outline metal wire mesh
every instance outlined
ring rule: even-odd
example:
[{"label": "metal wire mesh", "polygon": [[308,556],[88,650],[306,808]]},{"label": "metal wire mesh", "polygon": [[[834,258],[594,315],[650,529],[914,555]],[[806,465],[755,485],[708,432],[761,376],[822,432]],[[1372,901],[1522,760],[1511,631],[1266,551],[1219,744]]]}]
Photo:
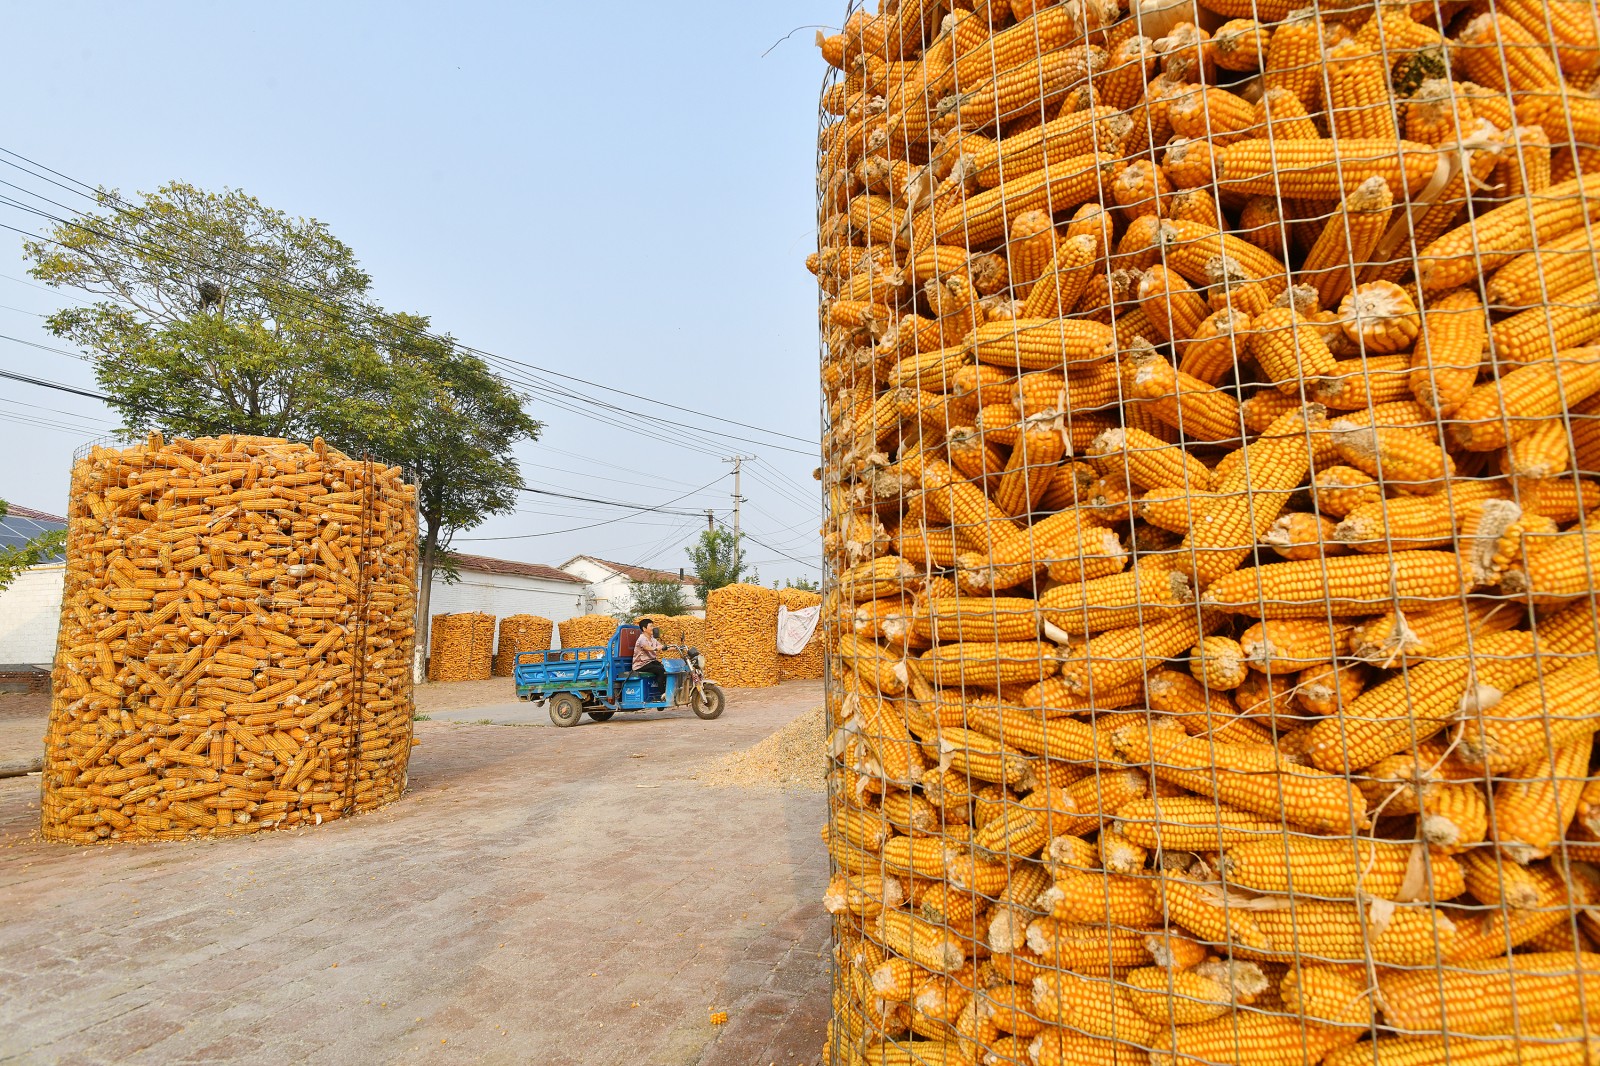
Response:
[{"label": "metal wire mesh", "polygon": [[1600,562],[1600,17],[1589,0],[1420,3],[1274,0],[1089,0],[888,0],[873,14],[852,2],[842,33],[818,36],[829,70],[822,92],[817,163],[823,400],[831,887],[836,957],[829,1062],[1030,1064],[1574,1063],[1600,1060],[1600,778],[1592,747],[1600,716],[1596,562]]},{"label": "metal wire mesh", "polygon": [[44,837],[74,842],[240,835],[281,826],[316,824],[390,802],[403,791],[412,736],[411,653],[415,638],[416,517],[414,492],[397,468],[314,445],[241,435],[167,441],[153,433],[145,444],[85,447],[73,462],[63,603],[41,791]]}]

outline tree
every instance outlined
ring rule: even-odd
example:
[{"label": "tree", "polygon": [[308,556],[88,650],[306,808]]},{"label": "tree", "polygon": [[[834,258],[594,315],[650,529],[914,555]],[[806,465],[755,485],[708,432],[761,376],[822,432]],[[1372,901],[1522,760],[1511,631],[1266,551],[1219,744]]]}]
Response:
[{"label": "tree", "polygon": [[75,287],[100,298],[88,306],[63,309],[48,318],[49,329],[92,353],[98,381],[129,429],[192,436],[240,432],[307,439],[319,435],[344,451],[402,465],[419,492],[419,646],[427,649],[430,590],[435,569],[451,576],[449,546],[452,535],[512,508],[523,482],[511,449],[518,441],[536,438],[542,425],[523,410],[524,398],[450,338],[431,335],[425,316],[386,313],[366,299],[370,279],[356,264],[353,252],[316,220],[291,217],[236,189],[214,194],[174,181],[130,206],[108,190],[97,196],[102,210],[56,226],[45,241],[25,242],[34,276],[50,285]]},{"label": "tree", "polygon": [[695,591],[703,606],[710,591],[747,579],[759,583],[759,576],[753,571],[745,574],[745,554],[742,544],[742,534],[737,537],[730,530],[712,529],[701,532],[698,542],[686,549],[699,581]]},{"label": "tree", "polygon": [[49,330],[93,354],[97,380],[130,430],[159,429],[190,436],[235,432],[308,438],[320,430],[318,419],[361,358],[363,345],[357,327],[363,319],[370,278],[357,265],[352,251],[316,220],[291,217],[236,189],[213,193],[174,181],[126,206],[114,191],[101,190],[96,200],[102,209],[54,226],[44,241],[25,241],[24,252],[35,261],[30,273],[48,285],[76,288],[99,298],[89,305],[64,308],[46,319]]},{"label": "tree", "polygon": [[641,616],[664,617],[687,614],[688,607],[683,585],[675,580],[639,581],[630,581],[628,606],[617,615],[627,621]]},{"label": "tree", "polygon": [[[20,573],[31,567],[51,559],[62,551],[66,540],[66,530],[54,530],[43,533],[19,546],[0,547],[0,591],[4,591]],[[7,516],[9,504],[4,499],[0,499],[0,520]]]},{"label": "tree", "polygon": [[785,580],[785,588],[794,589],[816,593],[820,593],[820,585],[817,581],[806,578],[791,578]]},{"label": "tree", "polygon": [[[429,334],[427,317],[387,313],[373,320],[371,340],[337,407],[324,417],[328,438],[352,449],[367,451],[405,468],[408,480],[417,486],[420,524],[418,618],[428,619],[432,579],[437,566],[453,574],[448,551],[453,534],[480,524],[487,516],[512,510],[524,483],[511,450],[519,441],[537,439],[543,425],[525,412],[523,398],[495,375],[482,359],[458,347],[451,338]],[[429,638],[424,626],[419,645],[426,650]]]}]

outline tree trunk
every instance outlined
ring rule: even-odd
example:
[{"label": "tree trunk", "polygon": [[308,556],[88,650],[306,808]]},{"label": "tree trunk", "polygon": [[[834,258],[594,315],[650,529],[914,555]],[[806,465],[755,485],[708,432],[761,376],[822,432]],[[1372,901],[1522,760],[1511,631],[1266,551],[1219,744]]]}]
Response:
[{"label": "tree trunk", "polygon": [[424,516],[426,530],[418,570],[419,587],[417,600],[418,610],[416,625],[419,631],[417,645],[421,650],[424,665],[430,653],[431,628],[429,616],[432,578],[437,558],[439,534],[439,519],[433,516]]}]

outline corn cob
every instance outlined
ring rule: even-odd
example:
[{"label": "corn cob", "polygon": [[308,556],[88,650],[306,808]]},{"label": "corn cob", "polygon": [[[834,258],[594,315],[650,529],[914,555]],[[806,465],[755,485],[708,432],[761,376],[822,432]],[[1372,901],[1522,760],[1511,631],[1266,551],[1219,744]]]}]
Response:
[{"label": "corn cob", "polygon": [[1446,1028],[1452,1033],[1511,1033],[1514,1026],[1535,1026],[1582,1021],[1585,1002],[1600,993],[1600,956],[1585,952],[1577,955],[1536,953],[1454,965],[1444,973],[1389,973],[1379,977],[1380,1004],[1390,1024],[1415,1032],[1431,1032]]},{"label": "corn cob", "polygon": [[1216,150],[1217,179],[1226,192],[1334,200],[1355,192],[1368,177],[1382,177],[1396,199],[1414,194],[1431,179],[1440,162],[1437,150],[1417,142],[1374,139],[1348,139],[1339,141],[1337,151],[1333,141],[1289,141],[1273,144],[1254,139],[1239,141]]},{"label": "corn cob", "polygon": [[[1449,857],[1427,857],[1424,851],[1413,857],[1413,844],[1300,837],[1260,838],[1225,848],[1220,871],[1228,884],[1263,892],[1293,893],[1303,897],[1321,899],[1355,898],[1359,895],[1389,899],[1452,899],[1465,891],[1462,868]],[[1418,862],[1422,881],[1411,885],[1413,862]]]},{"label": "corn cob", "polygon": [[1454,553],[1431,551],[1405,551],[1384,557],[1361,556],[1269,564],[1232,572],[1209,585],[1202,603],[1235,613],[1260,611],[1263,618],[1293,618],[1362,615],[1393,603],[1401,609],[1416,609],[1464,592],[1462,568]]},{"label": "corn cob", "polygon": [[1439,237],[1418,252],[1419,279],[1424,290],[1451,289],[1516,258],[1526,248],[1558,240],[1600,215],[1600,175],[1564,181],[1526,199],[1495,209]]},{"label": "corn cob", "polygon": [[1364,822],[1365,801],[1361,794],[1342,779],[1312,768],[1285,763],[1270,746],[1207,744],[1204,740],[1166,731],[1124,727],[1116,732],[1112,741],[1124,759],[1139,764],[1153,762],[1155,776],[1249,811],[1281,817],[1290,824],[1345,831]]},{"label": "corn cob", "polygon": [[1538,1027],[1523,1027],[1523,1040],[1488,1040],[1474,1037],[1386,1036],[1371,1042],[1335,1049],[1323,1061],[1325,1066],[1412,1066],[1416,1064],[1448,1062],[1462,1066],[1575,1066],[1596,1054],[1593,1042],[1558,1030],[1547,1032]]}]

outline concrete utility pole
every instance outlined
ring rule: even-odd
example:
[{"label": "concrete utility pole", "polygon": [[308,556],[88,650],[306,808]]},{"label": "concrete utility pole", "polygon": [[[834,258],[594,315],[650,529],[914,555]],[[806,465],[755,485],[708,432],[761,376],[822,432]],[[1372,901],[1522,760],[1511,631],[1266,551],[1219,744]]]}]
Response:
[{"label": "concrete utility pole", "polygon": [[733,464],[733,475],[734,483],[732,495],[733,503],[733,531],[737,542],[740,536],[740,525],[741,513],[740,506],[744,499],[740,493],[741,466],[744,461],[755,461],[758,457],[735,456],[722,461]]},{"label": "concrete utility pole", "polygon": [[714,531],[715,525],[714,510],[709,508],[705,510],[708,523],[708,531]]}]

